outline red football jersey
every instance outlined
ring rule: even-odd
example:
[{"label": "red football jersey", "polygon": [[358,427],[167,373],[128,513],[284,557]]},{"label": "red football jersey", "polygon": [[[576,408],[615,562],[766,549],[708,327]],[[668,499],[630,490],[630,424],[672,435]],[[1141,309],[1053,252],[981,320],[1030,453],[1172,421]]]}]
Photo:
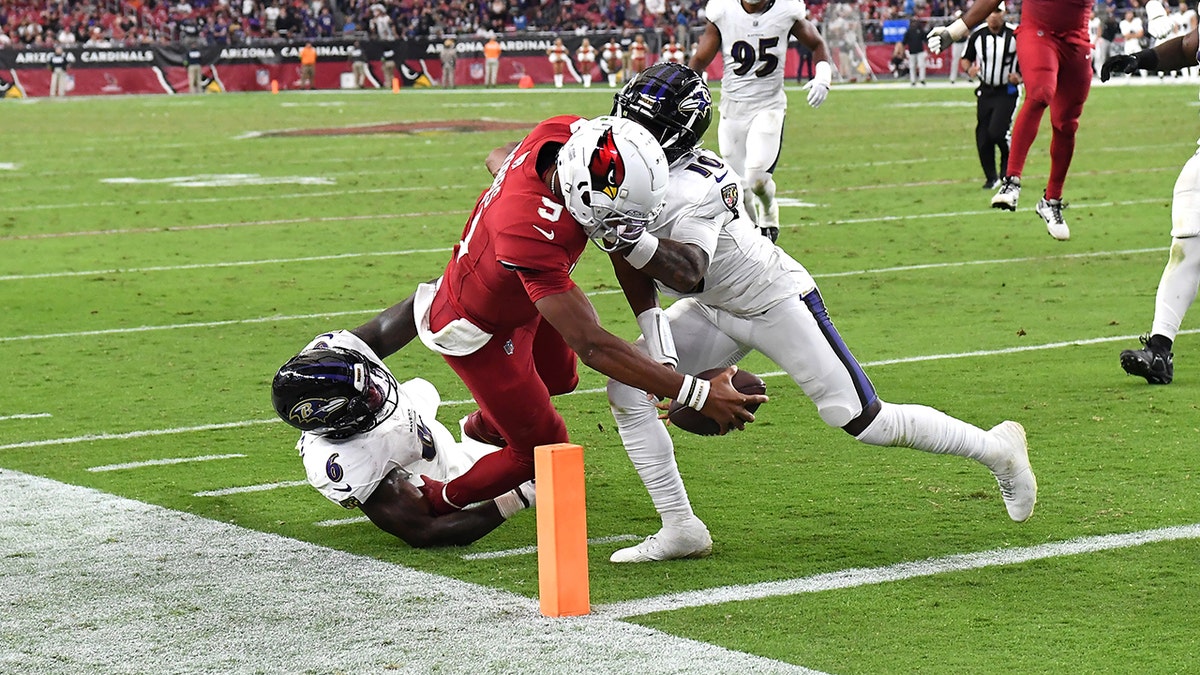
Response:
[{"label": "red football jersey", "polygon": [[574,220],[562,202],[555,198],[536,169],[538,154],[547,143],[564,144],[571,135],[572,125],[584,118],[565,114],[539,123],[507,158],[497,173],[492,185],[481,195],[448,264],[431,312],[431,329],[437,331],[456,318],[464,318],[490,333],[503,332],[526,324],[538,316],[534,301],[570,290],[576,286],[569,275],[589,241],[581,226]]},{"label": "red football jersey", "polygon": [[1088,24],[1091,17],[1092,0],[1026,0],[1022,3],[1020,20],[1027,30],[1033,27],[1054,33],[1065,34],[1082,34],[1085,40],[1087,39]]}]

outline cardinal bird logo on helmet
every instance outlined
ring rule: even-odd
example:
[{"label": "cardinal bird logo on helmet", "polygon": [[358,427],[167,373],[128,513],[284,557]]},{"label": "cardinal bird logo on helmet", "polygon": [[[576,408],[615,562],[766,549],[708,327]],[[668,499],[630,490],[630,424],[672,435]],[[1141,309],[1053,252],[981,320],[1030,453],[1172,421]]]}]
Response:
[{"label": "cardinal bird logo on helmet", "polygon": [[619,186],[624,182],[625,170],[624,160],[617,149],[611,128],[608,128],[600,138],[589,162],[589,169],[591,176],[592,189],[603,193],[611,199],[615,199],[617,195]]}]

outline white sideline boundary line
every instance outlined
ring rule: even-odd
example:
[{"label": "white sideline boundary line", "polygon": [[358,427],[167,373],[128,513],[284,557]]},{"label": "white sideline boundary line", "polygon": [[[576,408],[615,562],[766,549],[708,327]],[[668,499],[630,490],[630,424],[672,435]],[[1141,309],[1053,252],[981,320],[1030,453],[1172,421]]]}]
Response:
[{"label": "white sideline boundary line", "polygon": [[52,417],[52,413],[21,413],[19,414],[15,414],[3,416],[0,416],[0,421],[31,419],[39,419]]},{"label": "white sideline boundary line", "polygon": [[192,457],[158,459],[90,467],[85,470],[92,472],[105,472],[152,466],[160,466],[212,461],[235,458],[243,458],[247,455],[240,453],[231,453],[229,454],[208,455]]},{"label": "white sideline boundary line", "polygon": [[615,618],[627,618],[651,613],[714,605],[731,602],[853,588],[868,585],[899,581],[939,574],[1010,565],[1058,557],[1133,547],[1153,543],[1200,538],[1200,523],[1130,533],[1082,537],[1069,540],[1026,547],[1001,549],[953,555],[874,568],[854,568],[797,579],[705,589],[595,607],[593,611],[600,615]]},{"label": "white sideline boundary line", "polygon": [[6,600],[0,658],[4,672],[174,673],[248,675],[256,673],[497,673],[501,672],[695,674],[728,673],[821,675],[816,671],[596,615],[555,619],[541,617],[534,599],[276,535],[254,531],[40,477],[2,469],[0,481],[0,590]]},{"label": "white sideline boundary line", "polygon": [[[483,560],[532,554],[537,552],[538,548],[536,545],[509,549],[460,555],[463,560]],[[587,545],[601,545],[626,541],[641,541],[644,537],[631,534],[623,534],[587,539]]]},{"label": "white sideline boundary line", "polygon": [[[1140,335],[1123,335],[1118,336],[1095,338],[978,351],[928,355],[880,360],[860,363],[864,368],[882,366],[954,359],[995,356],[1000,355],[1136,340]],[[279,418],[271,418],[185,427],[107,434],[95,434],[64,438],[22,442],[0,445],[0,451],[23,448],[70,444],[85,442],[198,432],[235,428],[280,422]],[[563,396],[605,393],[605,388],[593,388],[573,391]],[[475,404],[472,399],[442,401],[443,406]],[[775,377],[788,375],[782,371],[756,373],[761,377]],[[1190,335],[1200,333],[1200,329],[1180,330],[1179,335]]]}]

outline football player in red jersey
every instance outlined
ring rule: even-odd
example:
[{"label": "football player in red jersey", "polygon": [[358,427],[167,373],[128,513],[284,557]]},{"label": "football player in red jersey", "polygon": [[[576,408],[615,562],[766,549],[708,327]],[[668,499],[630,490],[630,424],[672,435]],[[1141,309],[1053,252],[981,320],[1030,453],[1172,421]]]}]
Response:
[{"label": "football player in red jersey", "polygon": [[464,474],[445,483],[429,479],[422,490],[436,513],[445,513],[500,495],[533,478],[534,446],[568,441],[567,428],[549,398],[573,390],[577,384],[576,355],[594,370],[659,396],[680,399],[728,427],[741,428],[754,418],[746,404],[765,401],[767,397],[742,395],[730,384],[733,368],[710,382],[679,373],[648,358],[630,344],[603,330],[591,303],[569,276],[590,238],[607,251],[621,252],[632,260],[652,255],[658,241],[644,229],[664,203],[668,164],[657,142],[636,123],[616,118],[587,119],[563,115],[544,121],[500,160],[499,149],[487,158],[496,178],[479,199],[442,276],[355,331],[381,358],[395,352],[416,333],[425,345],[442,354],[481,406],[464,428],[475,439],[501,442],[504,448],[483,458]]},{"label": "football player in red jersey", "polygon": [[[1045,110],[1049,107],[1052,126],[1050,172],[1043,196],[1036,206],[1036,212],[1045,222],[1049,234],[1059,240],[1069,240],[1070,232],[1062,213],[1063,188],[1075,147],[1075,137],[1083,107],[1089,93],[1092,76],[1088,27],[1093,0],[1024,0],[1019,25],[1016,30],[1017,55],[1026,89],[1026,99],[1016,117],[1011,134],[1011,147],[1005,176],[991,206],[1015,212],[1021,187],[1021,177],[1028,152],[1036,136]],[[935,53],[964,38],[1001,4],[1001,0],[978,0],[959,19],[948,26],[936,28],[928,34],[928,46]]]}]

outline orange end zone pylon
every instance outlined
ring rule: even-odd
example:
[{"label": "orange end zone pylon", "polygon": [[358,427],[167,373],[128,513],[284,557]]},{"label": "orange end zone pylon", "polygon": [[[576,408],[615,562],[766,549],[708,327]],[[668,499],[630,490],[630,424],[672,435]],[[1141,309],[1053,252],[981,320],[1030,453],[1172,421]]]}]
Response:
[{"label": "orange end zone pylon", "polygon": [[535,447],[536,507],[540,612],[547,617],[579,616],[590,613],[590,601],[583,460],[583,447],[572,444],[556,444]]}]

